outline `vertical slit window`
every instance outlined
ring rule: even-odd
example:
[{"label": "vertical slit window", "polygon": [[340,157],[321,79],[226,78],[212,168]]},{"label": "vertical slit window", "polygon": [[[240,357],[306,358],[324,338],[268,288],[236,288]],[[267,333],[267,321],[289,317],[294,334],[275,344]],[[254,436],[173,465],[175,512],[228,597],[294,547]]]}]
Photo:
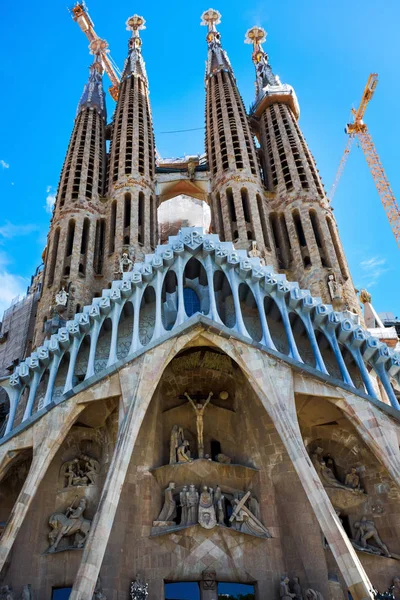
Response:
[{"label": "vertical slit window", "polygon": [[156,248],[155,247],[155,241],[154,220],[154,198],[152,194],[150,197],[150,244],[152,249]]},{"label": "vertical slit window", "polygon": [[338,237],[336,232],[335,227],[330,218],[326,218],[326,220],[329,230],[334,248],[335,252],[339,265],[342,277],[347,280],[349,276],[348,273]]},{"label": "vertical slit window", "polygon": [[102,275],[103,271],[104,259],[105,231],[105,219],[99,219],[96,223],[95,241],[94,256],[94,261],[93,265],[95,274],[98,275]]},{"label": "vertical slit window", "polygon": [[117,206],[115,199],[112,203],[111,208],[110,226],[109,243],[109,253],[111,254],[114,252],[115,248],[116,220]]},{"label": "vertical slit window", "polygon": [[144,232],[145,234],[144,212],[144,203],[145,199],[144,194],[143,192],[139,192],[138,199],[138,240],[139,243],[144,244],[145,242],[145,237]]},{"label": "vertical slit window", "polygon": [[270,250],[270,245],[268,231],[267,220],[265,212],[265,209],[262,198],[259,193],[256,196],[259,215],[262,228],[263,238],[264,244],[267,249]]},{"label": "vertical slit window", "polygon": [[325,267],[330,267],[330,265],[327,254],[325,244],[319,222],[317,214],[314,210],[310,210],[309,214],[315,238],[319,252],[322,266]]},{"label": "vertical slit window", "polygon": [[311,262],[304,232],[299,211],[295,210],[292,214],[296,232],[299,244],[303,262],[304,267],[307,267],[311,265]]},{"label": "vertical slit window", "polygon": [[278,218],[275,212],[270,215],[270,222],[276,253],[278,264],[279,269],[284,269],[284,265],[282,253],[281,242],[279,232]]},{"label": "vertical slit window", "polygon": [[237,220],[235,206],[232,188],[227,188],[226,193],[226,195],[228,207],[230,218],[232,223],[236,223]]},{"label": "vertical slit window", "polygon": [[81,245],[80,253],[79,272],[80,274],[85,275],[86,271],[86,259],[88,244],[89,232],[90,226],[90,222],[88,218],[85,218],[84,220],[82,232]]},{"label": "vertical slit window", "polygon": [[224,222],[223,218],[221,200],[220,194],[219,191],[216,195],[216,206],[218,217],[219,229],[218,233],[221,240],[221,241],[225,241]]},{"label": "vertical slit window", "polygon": [[72,255],[73,246],[75,229],[75,221],[71,220],[68,225],[67,237],[66,252],[66,257],[68,257]]},{"label": "vertical slit window", "polygon": [[51,255],[49,272],[47,285],[50,286],[54,283],[54,277],[55,269],[57,262],[57,258],[59,242],[60,234],[60,228],[57,228],[54,235],[52,248]]},{"label": "vertical slit window", "polygon": [[131,193],[126,193],[124,197],[124,245],[130,244],[130,234],[131,212]]},{"label": "vertical slit window", "polygon": [[241,197],[244,215],[245,221],[247,223],[251,223],[251,219],[249,207],[249,202],[248,191],[246,188],[242,188],[241,191]]}]

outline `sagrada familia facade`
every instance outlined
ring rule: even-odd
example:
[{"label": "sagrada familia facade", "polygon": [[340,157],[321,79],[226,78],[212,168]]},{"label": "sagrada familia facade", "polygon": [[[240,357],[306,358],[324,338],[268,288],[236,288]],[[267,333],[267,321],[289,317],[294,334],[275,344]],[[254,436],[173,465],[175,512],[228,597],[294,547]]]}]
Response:
[{"label": "sagrada familia facade", "polygon": [[[92,44],[94,60],[78,109],[61,176],[49,234],[30,350],[18,357],[11,372],[0,380],[6,396],[0,442],[0,598],[29,600],[111,600],[181,598],[217,600],[225,584],[244,584],[256,600],[368,600],[387,589],[400,598],[400,354],[366,329],[334,217],[315,162],[298,123],[299,106],[294,89],[275,76],[264,48],[265,30],[255,26],[246,33],[256,73],[256,97],[250,111],[246,111],[218,29],[221,14],[211,8],[202,14],[208,49],[205,82],[206,158],[191,157],[176,161],[156,160],[148,81],[142,49],[143,18],[135,15],[127,21],[131,36],[114,115],[107,123],[99,48]],[[161,223],[159,217],[163,203],[179,198],[183,218]],[[191,223],[189,215],[199,203],[209,207],[212,222],[206,227]],[[179,596],[177,584],[185,584],[193,595]]]}]

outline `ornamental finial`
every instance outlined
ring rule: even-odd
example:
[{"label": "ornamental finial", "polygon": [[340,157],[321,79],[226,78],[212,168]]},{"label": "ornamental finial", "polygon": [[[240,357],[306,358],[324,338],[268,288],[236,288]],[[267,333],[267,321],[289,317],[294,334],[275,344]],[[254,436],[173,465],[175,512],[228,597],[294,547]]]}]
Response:
[{"label": "ornamental finial", "polygon": [[254,26],[246,32],[245,37],[245,43],[249,44],[253,44],[254,50],[252,55],[253,61],[256,66],[266,55],[261,45],[263,43],[266,41],[267,33],[265,29],[258,26]]},{"label": "ornamental finial", "polygon": [[146,29],[145,25],[146,21],[142,16],[136,14],[128,18],[126,22],[126,29],[132,31],[132,36],[129,41],[128,45],[131,50],[135,49],[140,51],[141,49],[142,40],[140,38],[139,31]]},{"label": "ornamental finial", "polygon": [[204,12],[201,16],[201,25],[207,26],[209,31],[216,31],[215,25],[219,24],[221,21],[221,13],[214,9],[210,8]]},{"label": "ornamental finial", "polygon": [[146,21],[143,17],[136,14],[130,17],[129,17],[127,21],[126,22],[126,29],[132,31],[134,37],[138,37],[138,31],[146,29],[145,25]]}]

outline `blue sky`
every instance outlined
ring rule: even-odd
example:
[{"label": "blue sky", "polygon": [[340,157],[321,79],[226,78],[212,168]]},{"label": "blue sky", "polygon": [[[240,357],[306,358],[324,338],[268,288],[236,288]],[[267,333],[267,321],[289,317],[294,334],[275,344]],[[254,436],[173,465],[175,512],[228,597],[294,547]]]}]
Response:
[{"label": "blue sky", "polygon": [[[218,0],[211,5],[222,13],[221,33],[223,45],[228,52],[246,107],[253,101],[254,81],[250,47],[243,44],[245,31],[255,24],[264,26],[268,32],[266,48],[275,72],[286,82],[295,86],[301,108],[300,124],[329,191],[346,142],[343,130],[352,106],[358,106],[369,72],[379,72],[379,85],[365,117],[394,192],[400,196],[400,174],[396,143],[400,138],[400,126],[398,116],[400,45],[398,27],[400,20],[400,3],[395,0],[368,0],[324,2],[320,0],[257,0],[253,2]],[[71,131],[76,108],[91,62],[85,37],[69,15],[64,1],[50,0],[35,3],[25,1],[3,5],[0,32],[2,47],[0,70],[3,92],[0,97],[1,130],[0,145],[0,314],[15,295],[24,291],[31,275],[40,262],[50,220],[47,206],[55,192]],[[125,29],[125,20],[135,12],[145,16],[147,29],[142,32],[143,50],[150,82],[151,98],[157,147],[163,157],[203,152],[204,130],[175,134],[164,133],[172,130],[203,127],[204,123],[204,67],[206,55],[205,28],[200,27],[200,14],[210,6],[200,1],[142,2],[87,0],[99,36],[108,40],[113,58],[122,69],[129,34]],[[356,287],[369,287],[377,311],[391,311],[400,316],[398,301],[400,286],[397,246],[361,150],[354,147],[336,194],[333,206]],[[113,112],[113,101],[108,97],[109,119]]]}]

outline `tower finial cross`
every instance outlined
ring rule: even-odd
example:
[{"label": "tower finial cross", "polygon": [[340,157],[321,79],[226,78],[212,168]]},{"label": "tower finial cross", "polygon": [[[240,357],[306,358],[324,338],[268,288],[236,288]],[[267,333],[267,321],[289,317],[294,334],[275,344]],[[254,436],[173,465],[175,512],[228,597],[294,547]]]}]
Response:
[{"label": "tower finial cross", "polygon": [[219,24],[221,21],[221,13],[218,11],[214,9],[210,8],[201,15],[201,25],[208,26],[208,30],[211,31],[216,31],[215,25]]}]

